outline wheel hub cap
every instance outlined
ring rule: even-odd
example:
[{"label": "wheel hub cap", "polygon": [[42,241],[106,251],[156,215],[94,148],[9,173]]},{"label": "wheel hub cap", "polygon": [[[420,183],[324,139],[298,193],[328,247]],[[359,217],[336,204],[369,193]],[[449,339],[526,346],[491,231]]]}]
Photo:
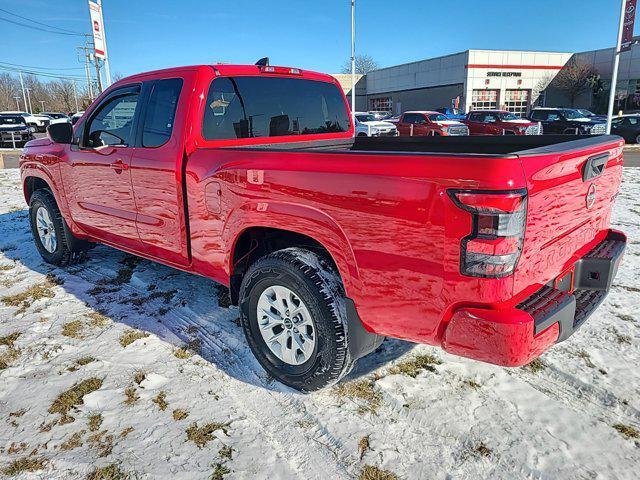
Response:
[{"label": "wheel hub cap", "polygon": [[50,253],[52,253],[56,250],[57,244],[57,239],[54,226],[48,211],[45,207],[39,207],[36,213],[36,226],[38,233],[39,239],[44,248]]},{"label": "wheel hub cap", "polygon": [[259,298],[257,306],[257,315],[259,328],[263,339],[270,350],[278,359],[290,365],[300,365],[309,359],[314,349],[316,340],[314,324],[309,311],[304,303],[293,291],[286,287],[277,285],[269,287],[263,291]]}]

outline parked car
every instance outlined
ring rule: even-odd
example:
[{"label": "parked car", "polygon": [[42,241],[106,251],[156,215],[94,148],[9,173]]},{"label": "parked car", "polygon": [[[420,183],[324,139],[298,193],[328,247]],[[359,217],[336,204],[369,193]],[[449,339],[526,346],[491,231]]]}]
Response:
[{"label": "parked car", "polygon": [[39,132],[44,132],[49,124],[51,120],[47,117],[41,116],[21,111],[4,111],[0,113],[1,114],[19,115],[24,118],[28,126],[34,127]]},{"label": "parked car", "polygon": [[627,143],[640,143],[640,115],[637,114],[633,115],[625,115],[621,117],[616,117],[612,120],[611,133],[623,137]]},{"label": "parked car", "polygon": [[390,117],[392,116],[392,112],[386,111],[369,111],[368,114],[373,115],[376,120],[385,120]]},{"label": "parked car", "polygon": [[83,116],[85,112],[84,111],[80,111],[73,114],[70,118],[72,125],[75,125],[78,120]]},{"label": "parked car", "polygon": [[538,135],[542,134],[542,127],[539,122],[535,122],[521,118],[511,112],[499,110],[477,110],[469,113],[464,121],[469,128],[471,135]]},{"label": "parked car", "polygon": [[627,241],[624,234],[609,227],[612,206],[622,178],[622,140],[617,136],[545,138],[470,137],[457,143],[443,137],[355,138],[346,97],[331,76],[292,68],[269,66],[206,65],[149,72],[122,79],[105,90],[74,127],[65,123],[50,125],[47,137],[28,142],[19,163],[35,247],[46,262],[60,266],[71,264],[96,241],[228,285],[232,304],[239,305],[240,321],[251,349],[268,374],[294,388],[309,392],[334,383],[349,372],[357,359],[375,350],[386,336],[439,346],[448,352],[504,366],[523,366],[579,329],[610,290]]},{"label": "parked car", "polygon": [[441,113],[445,115],[450,119],[455,120],[466,120],[466,115],[461,109],[442,107],[435,110],[436,112]]},{"label": "parked car", "polygon": [[28,126],[24,117],[20,115],[0,114],[0,145],[5,146],[22,146],[28,141],[34,138],[33,133],[35,131],[35,127]]},{"label": "parked car", "polygon": [[469,128],[464,124],[458,121],[451,120],[444,114],[432,111],[411,111],[403,113],[398,122],[396,123],[399,135],[414,136],[460,136],[469,135]]},{"label": "parked car", "polygon": [[51,119],[49,124],[62,123],[70,123],[71,121],[69,117],[66,114],[57,112],[42,112],[42,115],[45,115]]},{"label": "parked car", "polygon": [[559,108],[536,108],[531,111],[529,117],[532,121],[541,122],[545,134],[560,134],[593,135],[606,133],[606,121],[588,118],[577,109]]},{"label": "parked car", "polygon": [[396,127],[393,123],[376,120],[375,116],[364,112],[354,112],[355,126],[355,136],[367,136],[371,137],[376,136],[397,136],[398,132]]}]

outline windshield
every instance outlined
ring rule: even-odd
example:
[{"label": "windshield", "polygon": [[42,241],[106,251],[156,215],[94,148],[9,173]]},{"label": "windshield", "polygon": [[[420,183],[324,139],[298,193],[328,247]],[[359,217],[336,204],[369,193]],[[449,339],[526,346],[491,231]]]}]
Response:
[{"label": "windshield", "polygon": [[428,119],[434,122],[447,121],[448,119],[449,118],[442,114],[432,114],[434,115],[429,115]]},{"label": "windshield", "polygon": [[0,124],[3,125],[25,125],[24,118],[20,116],[8,116],[6,117],[0,117]]},{"label": "windshield", "polygon": [[584,117],[591,117],[596,115],[592,112],[588,110],[584,109],[578,109],[577,111]]},{"label": "windshield", "polygon": [[376,121],[376,119],[374,115],[368,114],[359,114],[361,115],[356,115],[357,120],[360,122],[369,122]]},{"label": "windshield", "polygon": [[511,112],[503,112],[498,114],[499,118],[503,121],[519,120],[518,119],[520,118],[518,116]]},{"label": "windshield", "polygon": [[569,120],[579,119],[585,117],[585,115],[578,110],[563,110],[562,112],[565,118]]}]

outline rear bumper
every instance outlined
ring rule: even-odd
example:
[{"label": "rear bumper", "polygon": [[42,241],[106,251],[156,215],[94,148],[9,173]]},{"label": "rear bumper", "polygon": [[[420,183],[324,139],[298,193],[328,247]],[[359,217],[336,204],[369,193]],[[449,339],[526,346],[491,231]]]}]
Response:
[{"label": "rear bumper", "polygon": [[605,239],[574,264],[573,290],[568,286],[566,290],[555,288],[553,284],[545,286],[516,306],[501,310],[492,310],[477,308],[463,308],[455,311],[444,333],[442,346],[448,352],[491,363],[506,366],[519,366],[528,363],[556,343],[565,340],[581,327],[606,296],[616,274],[626,246],[626,236],[620,232],[611,229]]}]

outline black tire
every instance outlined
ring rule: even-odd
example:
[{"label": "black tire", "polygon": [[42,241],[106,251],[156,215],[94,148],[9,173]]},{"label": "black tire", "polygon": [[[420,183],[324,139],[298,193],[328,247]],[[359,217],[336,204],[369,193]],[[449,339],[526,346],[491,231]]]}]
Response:
[{"label": "black tire", "polygon": [[640,135],[636,136],[633,143],[638,144],[640,144]]},{"label": "black tire", "polygon": [[[345,305],[339,300],[345,295],[339,275],[332,270],[324,259],[310,251],[297,248],[289,248],[274,252],[259,259],[251,265],[243,279],[240,289],[240,311],[242,325],[250,347],[258,361],[269,374],[284,384],[303,392],[315,391],[335,383],[350,371],[354,364],[348,350]],[[268,288],[276,285],[283,286],[293,291],[306,305],[313,320],[316,336],[315,347],[308,360],[300,365],[291,365],[284,362],[274,355],[263,339],[258,326],[257,304],[261,294]]]},{"label": "black tire", "polygon": [[[37,249],[42,258],[48,263],[58,266],[65,266],[75,262],[81,258],[83,253],[92,245],[88,242],[74,237],[63,218],[53,195],[49,190],[42,189],[34,192],[31,196],[29,204],[29,212],[32,235]],[[52,252],[47,251],[40,239],[36,224],[36,215],[39,208],[45,208],[54,226],[57,244],[55,250]]]},{"label": "black tire", "polygon": [[361,133],[363,132],[360,133],[356,136],[361,137],[367,137],[367,134],[365,133]]}]

